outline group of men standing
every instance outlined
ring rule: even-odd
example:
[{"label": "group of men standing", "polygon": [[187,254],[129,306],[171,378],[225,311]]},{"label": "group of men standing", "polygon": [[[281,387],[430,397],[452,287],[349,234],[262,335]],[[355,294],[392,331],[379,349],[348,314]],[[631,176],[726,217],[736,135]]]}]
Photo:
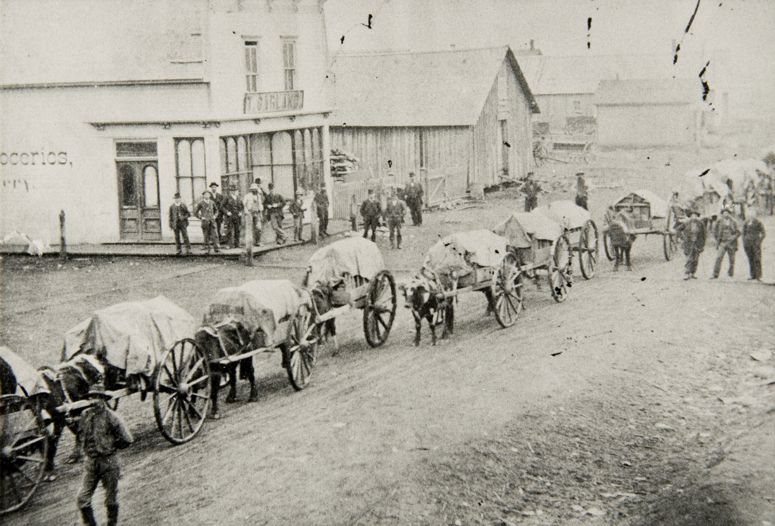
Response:
[{"label": "group of men standing", "polygon": [[409,208],[414,226],[422,226],[422,220],[423,190],[422,185],[415,180],[415,173],[409,172],[409,181],[403,189],[391,189],[384,210],[381,203],[376,197],[373,189],[368,190],[367,199],[363,201],[358,209],[355,195],[351,196],[350,211],[351,229],[356,232],[357,226],[357,213],[360,212],[364,226],[363,238],[370,238],[372,242],[376,242],[376,230],[380,224],[380,219],[384,220],[388,227],[391,249],[401,249],[402,239],[401,228],[405,220],[406,208]]},{"label": "group of men standing", "polygon": [[[724,258],[728,259],[728,276],[733,278],[736,254],[739,247],[739,237],[743,239],[743,247],[749,262],[749,280],[761,280],[762,275],[761,260],[761,244],[766,235],[764,227],[758,217],[755,209],[750,209],[741,227],[738,220],[729,208],[722,208],[721,216],[712,227],[712,231],[715,242],[716,254],[711,279],[717,279],[720,274]],[[688,218],[680,222],[677,228],[678,234],[683,241],[683,247],[686,259],[684,280],[695,279],[700,255],[704,250],[707,241],[706,220],[701,219],[699,211],[695,209],[689,209]]]},{"label": "group of men standing", "polygon": [[[230,244],[232,248],[239,248],[243,220],[247,233],[248,227],[252,227],[254,247],[260,245],[264,223],[268,222],[275,233],[276,242],[281,245],[287,242],[288,237],[283,228],[285,198],[274,190],[274,183],[268,183],[268,192],[261,187],[261,180],[257,178],[250,186],[247,194],[242,199],[236,186],[230,187],[227,195],[220,193],[218,183],[212,182],[194,207],[193,215],[200,220],[204,240],[203,249],[208,255],[212,250],[219,254],[221,244]],[[169,209],[169,225],[174,233],[177,255],[189,254],[191,249],[187,230],[191,213],[182,201],[180,193],[175,193],[173,203]],[[303,198],[304,192],[298,189],[294,199],[289,204],[288,211],[293,217],[294,241],[302,241],[303,216],[306,211]],[[323,184],[316,195],[314,201],[320,223],[321,233],[327,236],[328,198]]]}]

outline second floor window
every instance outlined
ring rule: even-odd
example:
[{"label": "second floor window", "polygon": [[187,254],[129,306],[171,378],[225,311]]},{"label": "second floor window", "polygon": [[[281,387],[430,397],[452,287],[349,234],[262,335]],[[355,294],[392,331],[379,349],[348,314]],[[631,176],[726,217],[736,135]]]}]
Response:
[{"label": "second floor window", "polygon": [[283,41],[283,63],[285,83],[285,90],[288,91],[296,89],[296,39],[284,38]]},{"label": "second floor window", "polygon": [[246,76],[246,90],[249,92],[258,92],[258,41],[245,41],[244,45]]}]

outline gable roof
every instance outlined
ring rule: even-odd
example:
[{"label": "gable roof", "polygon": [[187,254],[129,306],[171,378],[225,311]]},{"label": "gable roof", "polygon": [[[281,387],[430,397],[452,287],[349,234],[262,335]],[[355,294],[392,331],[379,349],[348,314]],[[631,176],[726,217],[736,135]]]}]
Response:
[{"label": "gable roof", "polygon": [[631,55],[600,55],[558,56],[536,55],[520,56],[519,61],[523,71],[535,95],[566,94],[594,94],[601,80],[630,79],[640,79],[649,78],[656,79],[687,78],[696,76],[686,72],[688,59],[679,61],[678,65],[673,65],[671,56],[666,55],[635,54]]},{"label": "gable roof", "polygon": [[479,117],[504,60],[508,60],[533,111],[538,111],[534,98],[512,52],[507,46],[492,48],[429,52],[389,52],[365,54],[343,54],[338,56],[333,65],[336,108],[331,125],[388,127],[395,126],[437,126],[474,125]]},{"label": "gable roof", "polygon": [[674,80],[632,79],[628,80],[601,80],[595,98],[595,105],[650,105],[673,104],[693,104],[701,101],[701,85],[698,81],[678,79]]}]

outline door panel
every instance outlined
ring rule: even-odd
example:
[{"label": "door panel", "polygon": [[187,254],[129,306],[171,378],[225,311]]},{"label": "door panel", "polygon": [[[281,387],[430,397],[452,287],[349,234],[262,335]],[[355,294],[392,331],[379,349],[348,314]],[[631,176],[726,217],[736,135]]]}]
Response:
[{"label": "door panel", "polygon": [[119,161],[117,164],[119,195],[120,236],[122,240],[156,240],[161,239],[161,219],[159,203],[158,180],[158,170],[156,161],[143,162],[135,161]]},{"label": "door panel", "polygon": [[161,222],[159,202],[158,179],[158,172],[156,163],[147,162],[143,168],[143,191],[141,212],[142,218],[142,234],[141,236],[143,240],[157,240],[161,239]]}]

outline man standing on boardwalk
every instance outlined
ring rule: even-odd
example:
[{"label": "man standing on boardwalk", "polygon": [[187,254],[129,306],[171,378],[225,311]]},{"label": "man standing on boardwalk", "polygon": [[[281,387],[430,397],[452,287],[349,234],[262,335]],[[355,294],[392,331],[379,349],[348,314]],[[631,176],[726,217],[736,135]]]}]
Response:
[{"label": "man standing on boardwalk", "polygon": [[226,222],[226,226],[225,239],[227,243],[231,242],[232,248],[238,248],[240,241],[240,231],[242,218],[244,207],[239,195],[238,187],[232,185],[229,195],[225,197],[222,209]]},{"label": "man standing on boardwalk", "polygon": [[369,188],[367,199],[362,203],[360,211],[364,221],[364,232],[363,237],[368,239],[368,233],[371,228],[371,241],[376,243],[376,229],[379,223],[379,219],[382,213],[380,202],[374,198],[374,190]]},{"label": "man standing on boardwalk", "polygon": [[731,278],[734,274],[735,258],[736,252],[738,248],[738,239],[740,236],[740,231],[738,225],[729,208],[723,208],[720,220],[715,224],[714,235],[716,242],[717,252],[712,275],[710,279],[717,279],[719,276],[724,256],[727,255],[729,260],[728,276]]},{"label": "man standing on boardwalk", "polygon": [[304,192],[301,190],[296,190],[295,199],[289,206],[289,211],[293,217],[294,235],[294,241],[303,241],[302,237],[304,214],[306,210],[304,207],[303,198]]},{"label": "man standing on boardwalk", "polygon": [[534,172],[528,172],[525,183],[522,188],[522,191],[525,195],[525,212],[530,212],[538,206],[538,194],[541,190],[540,186],[533,178]]},{"label": "man standing on boardwalk", "polygon": [[133,438],[122,418],[107,407],[106,400],[110,398],[102,384],[94,384],[88,394],[94,404],[83,412],[79,426],[79,434],[86,457],[81,488],[77,496],[77,502],[83,522],[87,526],[96,526],[91,500],[98,484],[102,484],[105,491],[105,503],[107,510],[108,526],[115,526],[118,522],[119,505],[118,496],[118,483],[121,476],[116,450],[125,448],[132,444]]},{"label": "man standing on boardwalk", "polygon": [[404,194],[407,206],[409,207],[414,227],[415,226],[422,226],[423,187],[416,182],[414,172],[409,172],[409,181],[405,187]]},{"label": "man standing on boardwalk", "polygon": [[204,249],[209,255],[211,246],[213,247],[216,254],[220,252],[220,245],[217,233],[215,220],[218,213],[215,202],[212,199],[212,194],[208,191],[204,191],[202,195],[203,199],[196,205],[195,214],[200,220],[204,239]]},{"label": "man standing on boardwalk", "polygon": [[285,244],[287,237],[283,229],[282,223],[284,218],[283,211],[285,204],[285,200],[280,194],[275,192],[273,183],[269,183],[265,207],[266,208],[271,226],[275,234],[275,239],[277,244]]},{"label": "man standing on boardwalk", "polygon": [[174,233],[176,248],[176,255],[181,255],[181,237],[185,245],[185,254],[188,255],[191,249],[187,230],[190,214],[186,205],[182,202],[180,192],[174,193],[174,201],[169,210],[169,225]]},{"label": "man standing on boardwalk", "polygon": [[327,229],[329,212],[329,201],[325,183],[321,183],[318,192],[315,193],[314,200],[315,209],[319,225],[319,237],[322,238],[328,237]]},{"label": "man standing on boardwalk", "polygon": [[583,172],[577,172],[576,175],[576,181],[577,187],[575,201],[576,205],[588,210],[588,194],[589,190],[586,182],[585,177]]},{"label": "man standing on boardwalk", "polygon": [[688,211],[688,219],[680,223],[676,230],[679,235],[683,240],[683,246],[686,257],[684,280],[696,279],[696,273],[700,254],[704,249],[706,241],[706,230],[704,222],[699,218],[700,214],[695,208]]},{"label": "man standing on boardwalk", "polygon": [[391,249],[401,249],[402,236],[401,233],[401,227],[404,221],[405,211],[404,203],[399,200],[395,192],[393,190],[386,206],[385,215],[388,225]]},{"label": "man standing on boardwalk", "polygon": [[212,195],[216,210],[215,223],[216,232],[218,237],[219,243],[223,243],[222,230],[222,226],[224,213],[223,208],[225,197],[223,194],[218,191],[220,185],[216,182],[211,182],[209,186]]},{"label": "man standing on boardwalk", "polygon": [[[263,202],[259,185],[255,183],[251,185],[248,193],[243,200],[243,206],[246,224],[246,235],[251,229],[247,228],[248,221],[252,227],[253,237],[253,246],[259,246],[261,238],[261,217],[263,210]],[[248,244],[246,240],[246,245]]]},{"label": "man standing on boardwalk", "polygon": [[756,280],[761,281],[762,274],[761,257],[761,248],[762,242],[766,235],[765,228],[757,216],[757,212],[755,208],[750,208],[748,218],[744,223],[742,236],[743,240],[743,247],[749,262],[749,280]]}]

